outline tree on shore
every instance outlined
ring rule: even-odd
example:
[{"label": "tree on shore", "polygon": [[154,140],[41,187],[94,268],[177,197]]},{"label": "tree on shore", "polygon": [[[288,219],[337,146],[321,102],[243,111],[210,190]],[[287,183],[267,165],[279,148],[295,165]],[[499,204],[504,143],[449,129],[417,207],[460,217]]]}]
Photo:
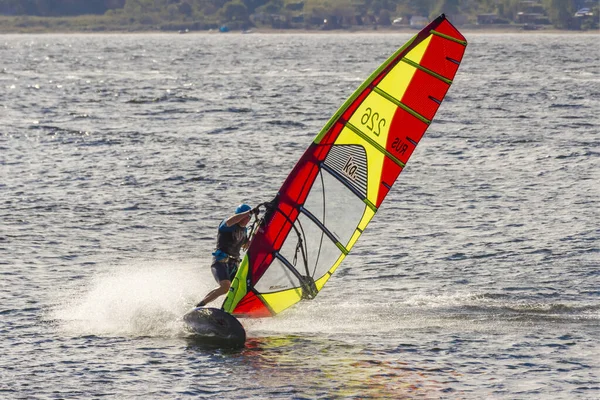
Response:
[{"label": "tree on shore", "polygon": [[577,10],[576,10],[573,2],[569,2],[562,0],[544,0],[544,4],[548,12],[550,20],[554,26],[560,29],[567,29],[571,27],[571,23],[572,17]]}]

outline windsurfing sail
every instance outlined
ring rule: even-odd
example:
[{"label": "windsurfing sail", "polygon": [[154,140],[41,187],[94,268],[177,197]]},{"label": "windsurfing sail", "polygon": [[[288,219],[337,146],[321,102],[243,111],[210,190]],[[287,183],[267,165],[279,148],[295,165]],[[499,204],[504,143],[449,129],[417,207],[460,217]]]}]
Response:
[{"label": "windsurfing sail", "polygon": [[316,296],[355,244],[377,211],[428,127],[450,86],[462,59],[467,43],[464,37],[442,14],[394,53],[361,85],[326,124],[291,171],[274,200],[267,205],[267,210],[255,233],[223,305],[223,310],[237,316],[256,317],[274,316],[303,299],[311,299]]}]

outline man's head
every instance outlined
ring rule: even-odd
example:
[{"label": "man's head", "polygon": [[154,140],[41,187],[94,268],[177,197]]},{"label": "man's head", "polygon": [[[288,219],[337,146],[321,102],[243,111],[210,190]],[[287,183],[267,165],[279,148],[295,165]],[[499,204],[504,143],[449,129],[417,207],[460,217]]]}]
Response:
[{"label": "man's head", "polygon": [[252,208],[248,205],[243,203],[236,207],[235,213],[238,214],[252,210],[250,209]]},{"label": "man's head", "polygon": [[[235,213],[238,214],[250,211],[251,209],[252,208],[248,205],[243,203],[244,204],[241,204],[236,208]],[[248,216],[237,223],[241,226],[244,227],[250,222],[251,218],[251,214],[248,214]]]}]

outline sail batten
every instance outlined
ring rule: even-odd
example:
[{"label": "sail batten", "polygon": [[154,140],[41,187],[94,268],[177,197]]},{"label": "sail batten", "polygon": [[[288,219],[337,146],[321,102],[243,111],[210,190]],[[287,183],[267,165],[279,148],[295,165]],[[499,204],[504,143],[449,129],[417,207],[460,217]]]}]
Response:
[{"label": "sail batten", "polygon": [[385,98],[396,106],[401,108],[425,123],[429,125],[431,121],[408,106],[387,93],[383,90],[375,87],[374,92],[380,95]]},{"label": "sail batten", "polygon": [[392,154],[375,141],[370,138],[364,133],[360,129],[348,122],[346,125],[352,132],[359,136],[380,152],[385,155],[392,160],[399,166],[402,168],[406,165],[399,160]]},{"label": "sail batten", "polygon": [[299,280],[302,276],[295,266],[286,259],[288,258],[283,257],[279,252],[275,252],[274,254],[275,258],[276,258],[282,262],[289,270],[291,272],[296,276]]},{"label": "sail batten", "polygon": [[328,238],[345,254],[348,254],[348,251],[339,241],[332,232],[311,213],[303,207],[300,207],[300,211],[315,223]]},{"label": "sail batten", "polygon": [[223,305],[224,310],[238,316],[265,317],[276,315],[300,301],[314,298],[350,252],[376,213],[431,123],[453,80],[462,59],[467,42],[463,36],[442,14],[396,51],[368,77],[331,118],[309,146],[284,182],[275,199],[271,202],[260,226],[256,231]]},{"label": "sail batten", "polygon": [[458,39],[456,38],[434,30],[430,30],[431,34],[438,36],[443,38],[457,43],[464,46],[467,46],[467,41]]},{"label": "sail batten", "polygon": [[403,58],[402,61],[410,65],[415,68],[420,70],[450,85],[452,84],[452,80],[446,78],[440,75],[435,72],[424,67],[406,58]]}]

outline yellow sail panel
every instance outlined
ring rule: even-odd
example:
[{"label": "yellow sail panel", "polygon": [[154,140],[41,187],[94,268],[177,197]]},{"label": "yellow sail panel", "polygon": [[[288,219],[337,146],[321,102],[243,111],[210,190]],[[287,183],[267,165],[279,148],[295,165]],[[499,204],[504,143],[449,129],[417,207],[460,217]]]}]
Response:
[{"label": "yellow sail panel", "polygon": [[377,86],[381,90],[397,99],[402,98],[416,70],[415,66],[400,62],[389,73]]},{"label": "yellow sail panel", "polygon": [[259,296],[268,307],[276,314],[288,308],[302,299],[302,291],[298,288],[293,289],[287,290],[279,292],[264,294],[260,295]]},{"label": "yellow sail panel", "polygon": [[410,60],[418,64],[420,64],[423,57],[432,39],[432,36],[429,36],[425,39],[418,45],[406,54],[405,58]]},{"label": "yellow sail panel", "polygon": [[247,291],[246,281],[247,279],[249,263],[247,254],[238,268],[236,275],[233,280],[231,285],[230,292],[226,298],[223,304],[222,308],[227,312],[232,313],[234,308],[242,298],[246,295]]}]

